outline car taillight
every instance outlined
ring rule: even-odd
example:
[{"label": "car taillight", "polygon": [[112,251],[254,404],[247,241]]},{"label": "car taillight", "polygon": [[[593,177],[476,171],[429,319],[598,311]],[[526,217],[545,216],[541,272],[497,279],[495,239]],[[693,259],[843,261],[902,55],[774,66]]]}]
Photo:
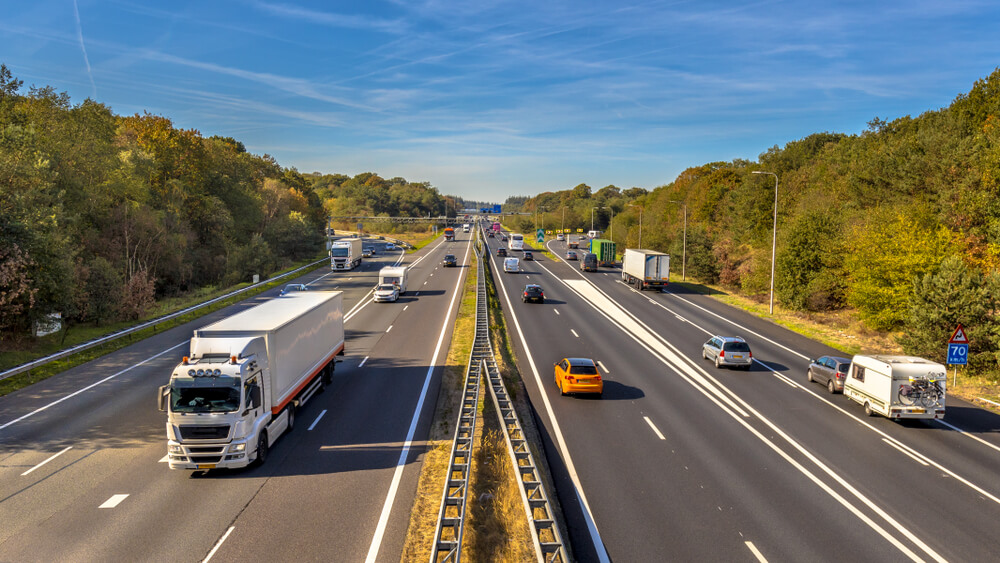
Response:
[{"label": "car taillight", "polygon": [[567,376],[567,378],[570,383],[574,383],[576,382],[576,378],[572,376]]},{"label": "car taillight", "polygon": [[720,354],[719,356],[720,358],[724,358],[725,357],[725,353],[724,350],[720,350]]},{"label": "car taillight", "polygon": [[593,379],[597,381],[601,381],[601,377],[598,373]]},{"label": "car taillight", "polygon": [[748,351],[748,358],[753,358],[752,353],[751,351]]}]

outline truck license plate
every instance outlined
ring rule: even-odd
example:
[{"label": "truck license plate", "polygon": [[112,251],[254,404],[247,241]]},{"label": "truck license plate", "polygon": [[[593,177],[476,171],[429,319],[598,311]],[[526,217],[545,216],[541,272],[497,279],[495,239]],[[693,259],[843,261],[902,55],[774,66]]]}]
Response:
[{"label": "truck license plate", "polygon": [[216,468],[216,464],[198,464],[196,469],[212,469]]},{"label": "truck license plate", "polygon": [[912,409],[909,411],[913,414],[923,414],[925,413],[925,409],[919,408],[914,408],[916,409]]}]

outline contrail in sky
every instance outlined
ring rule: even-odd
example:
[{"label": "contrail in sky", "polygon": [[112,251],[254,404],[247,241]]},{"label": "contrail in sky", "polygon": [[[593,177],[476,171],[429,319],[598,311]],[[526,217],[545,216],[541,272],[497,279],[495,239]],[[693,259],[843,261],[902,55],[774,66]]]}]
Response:
[{"label": "contrail in sky", "polygon": [[78,37],[88,75],[92,88],[92,98],[96,100],[97,94],[96,89],[96,85],[93,78],[90,64],[83,38],[81,21],[78,8],[77,0],[73,0],[73,5]]}]

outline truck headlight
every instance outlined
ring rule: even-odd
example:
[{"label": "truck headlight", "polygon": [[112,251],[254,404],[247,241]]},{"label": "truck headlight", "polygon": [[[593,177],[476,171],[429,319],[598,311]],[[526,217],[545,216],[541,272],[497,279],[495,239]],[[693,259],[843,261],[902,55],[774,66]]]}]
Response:
[{"label": "truck headlight", "polygon": [[246,447],[246,442],[238,443],[229,445],[228,451],[231,453],[241,452],[245,451]]},{"label": "truck headlight", "polygon": [[172,444],[168,444],[168,453],[176,454],[180,454],[183,453],[183,449],[180,445]]}]

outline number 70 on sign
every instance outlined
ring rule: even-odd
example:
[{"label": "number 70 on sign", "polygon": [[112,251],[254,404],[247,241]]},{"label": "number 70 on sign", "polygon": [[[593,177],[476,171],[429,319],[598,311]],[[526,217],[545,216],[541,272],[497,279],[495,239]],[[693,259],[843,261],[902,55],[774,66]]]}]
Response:
[{"label": "number 70 on sign", "polygon": [[967,365],[968,353],[968,344],[959,344],[949,343],[948,347],[947,364],[952,365]]}]

